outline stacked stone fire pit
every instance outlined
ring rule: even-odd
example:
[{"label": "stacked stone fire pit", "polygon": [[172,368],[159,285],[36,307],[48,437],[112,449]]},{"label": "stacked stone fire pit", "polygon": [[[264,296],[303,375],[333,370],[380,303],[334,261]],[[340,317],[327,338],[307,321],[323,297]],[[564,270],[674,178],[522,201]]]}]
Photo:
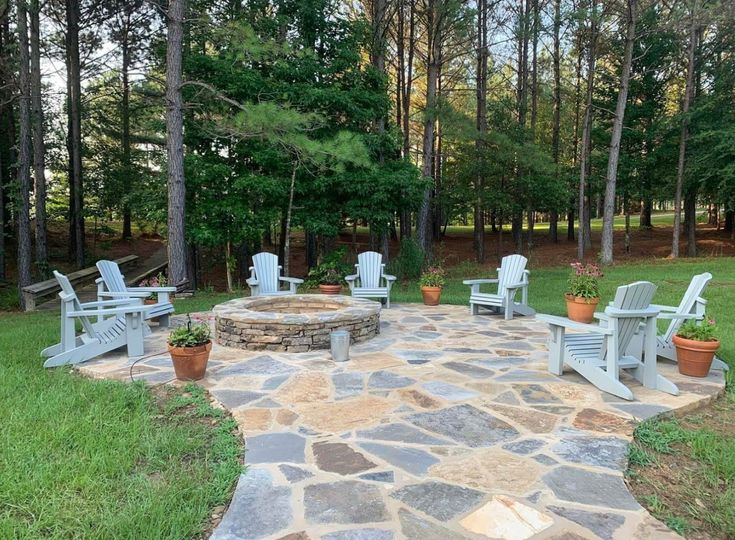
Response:
[{"label": "stacked stone fire pit", "polygon": [[363,299],[341,296],[299,294],[286,296],[269,296],[235,299],[214,307],[216,339],[220,345],[250,350],[264,350],[288,352],[306,352],[312,350],[330,348],[330,333],[335,330],[349,330],[353,342],[360,342],[371,338],[379,333],[381,303]]}]

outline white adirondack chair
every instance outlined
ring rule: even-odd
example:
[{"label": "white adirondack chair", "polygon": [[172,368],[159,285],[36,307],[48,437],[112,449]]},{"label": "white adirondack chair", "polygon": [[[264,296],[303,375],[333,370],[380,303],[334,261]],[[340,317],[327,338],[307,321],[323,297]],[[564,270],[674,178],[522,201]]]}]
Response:
[{"label": "white adirondack chair", "polygon": [[390,292],[392,285],[395,281],[396,277],[385,273],[385,264],[382,263],[382,254],[371,251],[358,254],[358,263],[355,265],[356,273],[345,277],[353,297],[366,298],[386,298],[386,307],[390,309]]},{"label": "white adirondack chair", "polygon": [[145,319],[158,318],[159,326],[169,327],[169,315],[174,312],[174,307],[169,298],[169,294],[176,293],[176,287],[127,287],[119,267],[115,262],[107,260],[100,260],[96,264],[101,276],[96,280],[98,301],[107,298],[117,299],[122,298],[134,298],[142,300],[152,294],[157,294],[157,301],[145,315]]},{"label": "white adirondack chair", "polygon": [[[700,323],[704,318],[707,301],[701,296],[712,278],[712,273],[706,272],[693,277],[681,301],[678,306],[656,305],[651,306],[661,310],[657,319],[671,320],[665,332],[657,337],[657,356],[677,362],[676,350],[672,340],[685,320],[695,320]],[[641,353],[643,345],[640,339],[634,339],[628,349],[632,354]],[[720,359],[714,358],[711,369],[729,370],[729,366]]]},{"label": "white adirondack chair", "polygon": [[[511,320],[514,313],[529,316],[536,313],[528,304],[528,289],[530,272],[526,269],[527,259],[521,255],[516,254],[503,257],[501,267],[497,269],[498,279],[480,279],[464,280],[463,284],[471,286],[470,299],[470,310],[472,315],[478,315],[480,306],[487,307],[496,311],[504,313],[505,320]],[[497,284],[497,293],[484,293],[480,291],[480,286],[486,284]],[[521,293],[521,299],[520,303],[514,300],[519,289]]]},{"label": "white adirondack chair", "polygon": [[[282,266],[278,265],[278,259],[277,255],[266,252],[262,252],[253,256],[253,265],[249,268],[251,275],[246,281],[251,290],[251,296],[282,295],[291,295],[296,294],[298,285],[303,283],[303,279],[281,276]],[[289,290],[283,290],[280,289],[281,281],[289,284]]]},{"label": "white adirondack chair", "polygon": [[[150,331],[144,320],[145,315],[154,306],[145,306],[140,299],[128,297],[110,300],[81,303],[67,277],[54,270],[54,274],[62,289],[59,295],[61,302],[61,342],[42,351],[41,355],[48,358],[43,367],[53,367],[69,364],[77,364],[123,346],[127,346],[128,356],[142,356],[144,352],[144,338]],[[77,337],[75,324],[79,321],[84,331]],[[93,323],[93,318],[98,318],[99,322]]]},{"label": "white adirondack chair", "polygon": [[[633,393],[619,379],[621,369],[627,370],[647,388],[657,389],[678,396],[678,388],[673,383],[657,373],[656,356],[656,320],[659,310],[650,304],[657,287],[649,282],[637,282],[618,288],[614,301],[601,313],[594,314],[600,321],[600,325],[579,323],[562,317],[539,314],[538,319],[548,322],[551,332],[549,359],[549,371],[556,375],[562,375],[564,363],[571,367],[600,389],[624,399],[633,400]],[[639,357],[626,355],[625,352],[634,336],[642,331],[645,353],[642,362]],[[565,334],[566,330],[577,330],[577,333]]]}]

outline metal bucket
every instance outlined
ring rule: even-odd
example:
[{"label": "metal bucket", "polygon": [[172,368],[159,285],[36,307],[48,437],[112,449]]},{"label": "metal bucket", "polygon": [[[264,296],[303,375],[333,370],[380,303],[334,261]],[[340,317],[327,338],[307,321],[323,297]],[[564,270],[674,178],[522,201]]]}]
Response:
[{"label": "metal bucket", "polygon": [[334,361],[340,362],[349,360],[349,355],[350,341],[351,337],[349,332],[345,330],[337,330],[331,332],[330,336],[331,354]]}]

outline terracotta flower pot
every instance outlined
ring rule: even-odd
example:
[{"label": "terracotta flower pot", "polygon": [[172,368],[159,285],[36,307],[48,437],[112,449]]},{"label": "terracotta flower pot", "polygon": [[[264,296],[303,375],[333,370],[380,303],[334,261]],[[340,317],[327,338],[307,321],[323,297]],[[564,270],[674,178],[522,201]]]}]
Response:
[{"label": "terracotta flower pot", "polygon": [[337,285],[329,284],[320,284],[319,287],[321,294],[330,295],[337,295],[341,293],[342,286],[338,284]]},{"label": "terracotta flower pot", "polygon": [[688,339],[675,335],[672,340],[676,349],[678,368],[680,373],[684,375],[696,377],[707,377],[715,354],[720,346],[720,341],[700,341]]},{"label": "terracotta flower pot", "polygon": [[574,321],[584,323],[588,323],[592,322],[594,313],[601,298],[592,298],[576,297],[570,294],[566,294],[565,297],[567,308],[568,318]]},{"label": "terracotta flower pot", "polygon": [[442,287],[421,287],[421,292],[423,297],[423,301],[425,305],[434,306],[439,305],[441,295]]},{"label": "terracotta flower pot", "polygon": [[[151,299],[146,298],[145,300],[144,298],[144,304],[147,305],[153,305],[157,303],[157,300]],[[158,317],[153,317],[149,319],[150,322],[154,322],[158,323],[160,318]]]},{"label": "terracotta flower pot", "polygon": [[177,347],[168,345],[169,352],[173,363],[177,379],[190,381],[202,379],[205,374],[210,352],[212,348],[212,342],[205,343],[207,344],[191,347]]}]

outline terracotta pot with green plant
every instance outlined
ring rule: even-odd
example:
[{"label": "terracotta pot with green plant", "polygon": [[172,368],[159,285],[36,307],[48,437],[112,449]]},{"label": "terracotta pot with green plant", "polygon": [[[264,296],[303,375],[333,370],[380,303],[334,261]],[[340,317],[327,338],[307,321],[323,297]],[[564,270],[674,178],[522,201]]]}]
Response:
[{"label": "terracotta pot with green plant", "polygon": [[438,266],[432,266],[422,273],[419,279],[419,283],[423,299],[425,305],[434,306],[439,304],[443,286],[446,284],[446,273],[444,269]]},{"label": "terracotta pot with green plant", "polygon": [[720,346],[720,342],[716,336],[717,327],[714,319],[706,318],[700,323],[691,320],[681,325],[677,333],[672,340],[676,349],[677,360],[679,372],[684,375],[696,377],[706,377],[710,370],[714,356]]},{"label": "terracotta pot with green plant", "polygon": [[187,315],[187,324],[171,331],[168,340],[168,349],[173,363],[176,376],[179,380],[199,380],[204,377],[212,345],[210,325],[206,322],[200,322],[192,323],[191,317]]},{"label": "terracotta pot with green plant", "polygon": [[603,274],[598,266],[590,263],[585,265],[580,262],[575,262],[571,264],[572,269],[568,284],[568,289],[565,296],[568,318],[574,321],[585,323],[592,322],[594,313],[600,300],[599,281]]},{"label": "terracotta pot with green plant", "polygon": [[[161,287],[167,287],[168,283],[167,278],[163,272],[159,272],[158,275],[145,279],[139,282],[138,286],[147,288],[154,287],[156,288]],[[158,303],[158,293],[153,292],[144,299],[144,305],[154,305]],[[150,319],[153,322],[159,322],[160,317],[154,317]],[[173,301],[175,295],[171,294],[169,296],[170,301]]]},{"label": "terracotta pot with green plant", "polygon": [[305,284],[307,288],[313,289],[318,287],[322,294],[333,295],[340,294],[343,284],[345,283],[344,278],[349,269],[348,265],[343,261],[346,251],[344,248],[339,248],[324,256],[319,264],[310,270]]}]

